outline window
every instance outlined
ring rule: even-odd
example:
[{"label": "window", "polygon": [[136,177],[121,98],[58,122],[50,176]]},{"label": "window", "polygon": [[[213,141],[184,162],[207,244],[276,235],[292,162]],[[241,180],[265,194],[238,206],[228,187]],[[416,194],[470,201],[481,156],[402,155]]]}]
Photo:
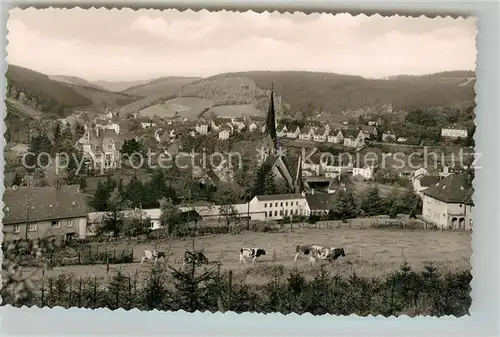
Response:
[{"label": "window", "polygon": [[298,213],[298,209],[295,210],[295,215],[298,215],[299,211]]},{"label": "window", "polygon": [[72,227],[73,225],[73,219],[68,219],[67,222],[67,227]]},{"label": "window", "polygon": [[28,226],[28,231],[32,232],[37,231],[37,224],[35,223],[29,223]]},{"label": "window", "polygon": [[276,201],[275,206],[276,207],[278,207],[278,203]]},{"label": "window", "polygon": [[108,149],[112,149],[112,144],[110,144],[112,143],[108,144]]},{"label": "window", "polygon": [[272,211],[269,211],[269,217],[272,217]]},{"label": "window", "polygon": [[279,215],[278,214],[277,210],[276,212],[275,210],[275,216]]},{"label": "window", "polygon": [[264,208],[267,208],[267,203],[264,203]]},{"label": "window", "polygon": [[286,201],[285,206],[288,206],[288,202],[287,203]]},{"label": "window", "polygon": [[296,206],[298,206],[298,201],[296,201]]},{"label": "window", "polygon": [[285,210],[285,216],[288,216],[288,210]]},{"label": "window", "polygon": [[280,216],[283,216],[283,210],[280,210]]},{"label": "window", "polygon": [[19,233],[20,231],[20,226],[18,225],[14,225],[13,232],[14,233]]},{"label": "window", "polygon": [[51,224],[52,227],[55,228],[59,228],[60,226],[60,225],[59,221],[55,220],[53,220]]},{"label": "window", "polygon": [[280,205],[280,207],[283,207],[283,202],[281,202]]}]

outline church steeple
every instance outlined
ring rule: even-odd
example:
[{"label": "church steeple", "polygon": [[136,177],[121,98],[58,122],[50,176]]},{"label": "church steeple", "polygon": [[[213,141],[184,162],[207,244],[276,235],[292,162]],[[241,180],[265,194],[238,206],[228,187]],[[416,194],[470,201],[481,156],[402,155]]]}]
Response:
[{"label": "church steeple", "polygon": [[295,193],[302,193],[304,190],[304,183],[302,173],[302,158],[303,157],[299,156],[297,170],[295,179],[294,184]]},{"label": "church steeple", "polygon": [[274,103],[274,93],[273,84],[272,84],[270,100],[267,114],[266,123],[266,135],[267,135],[271,138],[273,145],[275,151],[278,148],[277,143],[276,122]]}]

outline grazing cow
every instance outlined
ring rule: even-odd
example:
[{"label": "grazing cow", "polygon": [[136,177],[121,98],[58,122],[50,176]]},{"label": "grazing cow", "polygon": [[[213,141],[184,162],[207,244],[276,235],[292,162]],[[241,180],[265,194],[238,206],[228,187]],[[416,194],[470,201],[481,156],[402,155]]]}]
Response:
[{"label": "grazing cow", "polygon": [[143,255],[141,259],[141,264],[145,261],[151,261],[155,262],[160,258],[165,258],[165,253],[163,252],[158,251],[154,250],[144,250],[144,251]]},{"label": "grazing cow", "polygon": [[296,250],[295,261],[296,261],[300,255],[308,256],[310,257],[315,254],[317,255],[323,248],[319,246],[313,245],[298,245],[296,246]]},{"label": "grazing cow", "polygon": [[340,256],[345,257],[345,250],[342,248],[336,248],[332,247],[331,249],[330,247],[330,252],[328,256],[328,258],[331,262],[331,260],[337,260]]},{"label": "grazing cow", "polygon": [[253,263],[255,263],[256,258],[261,256],[266,255],[266,251],[264,249],[258,248],[241,248],[240,251],[240,265],[242,261],[246,264],[246,258],[253,258],[252,264]]},{"label": "grazing cow", "polygon": [[208,264],[209,262],[208,258],[202,253],[204,252],[199,252],[193,253],[189,251],[185,251],[184,256],[184,264],[193,264],[191,263],[198,264]]}]

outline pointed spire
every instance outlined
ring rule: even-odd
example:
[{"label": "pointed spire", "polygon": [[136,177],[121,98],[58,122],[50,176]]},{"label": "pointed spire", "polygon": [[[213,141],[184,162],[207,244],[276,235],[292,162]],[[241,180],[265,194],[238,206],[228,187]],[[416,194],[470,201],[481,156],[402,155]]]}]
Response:
[{"label": "pointed spire", "polygon": [[302,156],[299,156],[298,162],[297,173],[295,179],[294,186],[295,184],[295,193],[302,193],[304,190],[304,184],[302,174]]},{"label": "pointed spire", "polygon": [[269,135],[273,142],[274,148],[275,149],[277,149],[277,145],[276,138],[277,140],[276,127],[275,109],[274,106],[274,92],[272,87],[268,111],[266,121],[266,131],[267,135]]}]

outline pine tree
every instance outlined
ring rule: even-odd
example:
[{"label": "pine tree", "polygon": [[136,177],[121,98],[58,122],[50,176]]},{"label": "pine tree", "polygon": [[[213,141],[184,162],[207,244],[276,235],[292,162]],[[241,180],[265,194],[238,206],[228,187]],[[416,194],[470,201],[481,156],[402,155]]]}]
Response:
[{"label": "pine tree", "polygon": [[12,182],[13,187],[14,186],[20,186],[22,183],[22,176],[17,172],[16,172]]},{"label": "pine tree", "polygon": [[383,201],[380,195],[378,187],[374,187],[369,189],[367,193],[363,199],[361,203],[361,207],[365,214],[370,215],[380,215],[383,210]]},{"label": "pine tree", "polygon": [[141,181],[136,177],[138,176],[133,176],[125,188],[125,199],[129,201],[131,207],[142,208],[142,204],[145,194],[144,187]]},{"label": "pine tree", "polygon": [[110,197],[110,193],[106,185],[101,183],[102,182],[98,182],[97,188],[95,193],[90,203],[91,207],[95,209],[97,211],[107,211],[108,209],[108,201]]},{"label": "pine tree", "polygon": [[275,183],[275,179],[274,175],[272,171],[272,165],[269,161],[265,161],[259,168],[257,172],[252,191],[252,195],[265,195],[276,194],[278,189]]}]

